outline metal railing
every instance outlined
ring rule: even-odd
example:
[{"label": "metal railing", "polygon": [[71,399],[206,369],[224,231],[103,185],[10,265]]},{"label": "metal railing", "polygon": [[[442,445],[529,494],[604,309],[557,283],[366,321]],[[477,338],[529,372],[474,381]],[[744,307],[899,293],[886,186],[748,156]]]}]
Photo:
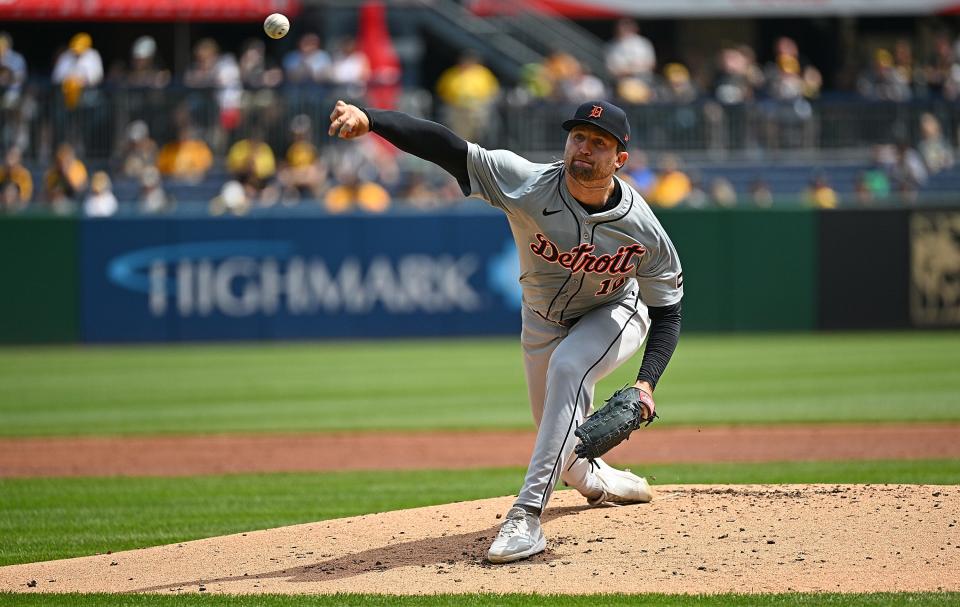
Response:
[{"label": "metal railing", "polygon": [[[34,85],[15,103],[0,107],[0,150],[15,144],[23,148],[27,160],[46,160],[62,140],[76,144],[86,160],[108,160],[121,150],[130,121],[143,119],[150,128],[150,136],[160,144],[176,139],[178,126],[189,122],[219,155],[235,140],[259,129],[278,153],[289,145],[289,120],[300,113],[312,117],[315,141],[322,144],[326,139],[326,120],[337,97],[351,98],[351,91],[320,87],[288,87],[244,91],[237,106],[224,106],[219,91],[172,87],[160,90],[105,87],[84,92],[75,108],[68,107],[58,86]],[[808,103],[786,104],[771,102],[725,106],[710,100],[681,105],[648,105],[626,106],[632,128],[632,146],[652,152],[673,151],[722,159],[746,157],[754,160],[785,155],[826,154],[836,150],[865,149],[875,144],[919,141],[920,116],[927,111],[937,117],[949,141],[960,127],[960,104],[933,99],[906,103],[875,102],[849,99],[826,99]],[[492,110],[481,145],[510,149],[539,158],[560,152],[565,134],[558,125],[572,114],[575,104],[540,102],[519,105],[504,101]],[[406,96],[423,98],[424,91],[406,91]],[[438,109],[432,119],[444,116]]]},{"label": "metal railing", "polygon": [[[937,117],[949,140],[960,125],[960,105],[940,100],[897,103],[856,100],[826,100],[800,104],[771,102],[725,106],[710,100],[683,105],[645,105],[625,107],[631,124],[632,144],[638,148],[650,151],[692,152],[720,159],[742,157],[752,158],[863,149],[878,144],[889,144],[904,141],[914,145],[920,138],[920,116],[928,111]],[[571,115],[575,106],[568,104],[537,104],[501,112],[498,119],[502,122],[502,147],[531,152],[558,151],[565,135],[556,127]]]}]

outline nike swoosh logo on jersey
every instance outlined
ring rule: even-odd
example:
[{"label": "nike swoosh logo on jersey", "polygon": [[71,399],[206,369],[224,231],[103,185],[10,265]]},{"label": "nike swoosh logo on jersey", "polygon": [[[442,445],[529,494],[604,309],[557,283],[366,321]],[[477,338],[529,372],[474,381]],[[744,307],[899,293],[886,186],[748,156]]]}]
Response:
[{"label": "nike swoosh logo on jersey", "polygon": [[543,216],[549,216],[563,211],[563,209],[554,210],[552,211],[548,211],[545,207],[542,211]]}]

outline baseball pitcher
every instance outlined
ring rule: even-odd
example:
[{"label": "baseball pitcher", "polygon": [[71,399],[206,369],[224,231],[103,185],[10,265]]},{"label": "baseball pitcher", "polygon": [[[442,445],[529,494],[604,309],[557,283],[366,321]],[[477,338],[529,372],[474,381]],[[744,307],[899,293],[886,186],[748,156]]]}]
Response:
[{"label": "baseball pitcher", "polygon": [[[562,162],[535,164],[507,150],[488,150],[460,138],[444,126],[398,112],[356,107],[339,100],[330,117],[329,134],[349,140],[373,131],[405,151],[439,165],[456,178],[465,195],[479,197],[506,213],[519,252],[523,298],[521,337],[530,404],[539,431],[523,485],[488,553],[488,560],[499,564],[529,557],[546,549],[540,518],[559,479],[577,490],[593,505],[650,502],[653,493],[645,479],[611,467],[598,457],[642,424],[649,424],[656,416],[653,392],[679,341],[683,284],[681,265],[673,244],[643,198],[615,173],[627,163],[630,128],[624,110],[603,100],[582,104],[561,127],[568,132]],[[636,384],[615,393],[606,406],[584,423],[592,407],[595,384],[632,356],[647,340]]]}]

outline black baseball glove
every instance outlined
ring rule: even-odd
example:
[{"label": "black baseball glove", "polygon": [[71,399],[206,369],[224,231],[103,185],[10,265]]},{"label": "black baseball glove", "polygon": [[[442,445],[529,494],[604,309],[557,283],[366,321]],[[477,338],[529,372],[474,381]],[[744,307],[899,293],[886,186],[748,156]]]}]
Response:
[{"label": "black baseball glove", "polygon": [[575,430],[575,434],[581,441],[575,448],[576,455],[591,462],[628,438],[633,431],[644,425],[650,425],[657,417],[654,400],[651,395],[635,387],[624,387],[613,394],[606,402],[604,406],[589,417]]}]

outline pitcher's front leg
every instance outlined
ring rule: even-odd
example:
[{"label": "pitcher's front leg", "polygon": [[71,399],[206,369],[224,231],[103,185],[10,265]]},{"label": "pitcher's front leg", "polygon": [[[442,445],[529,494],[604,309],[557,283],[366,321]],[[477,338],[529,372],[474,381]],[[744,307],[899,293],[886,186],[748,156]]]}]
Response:
[{"label": "pitcher's front leg", "polygon": [[579,321],[557,347],[551,356],[547,372],[543,415],[539,426],[534,450],[523,487],[515,504],[545,510],[557,480],[564,476],[567,482],[589,498],[601,495],[603,488],[599,479],[581,464],[575,464],[573,469],[567,470],[577,440],[573,432],[586,416],[591,406],[595,384],[627,360],[639,349],[647,330],[648,320],[633,307],[621,304],[615,304],[589,312]]},{"label": "pitcher's front leg", "polygon": [[562,352],[562,343],[552,358],[547,373],[546,390],[543,413],[538,430],[533,453],[522,489],[516,501],[516,505],[523,505],[544,510],[557,481],[562,473],[563,463],[573,451],[576,439],[573,432],[583,420],[584,412],[589,403],[593,385],[587,383],[589,369],[574,357],[557,356]]}]

